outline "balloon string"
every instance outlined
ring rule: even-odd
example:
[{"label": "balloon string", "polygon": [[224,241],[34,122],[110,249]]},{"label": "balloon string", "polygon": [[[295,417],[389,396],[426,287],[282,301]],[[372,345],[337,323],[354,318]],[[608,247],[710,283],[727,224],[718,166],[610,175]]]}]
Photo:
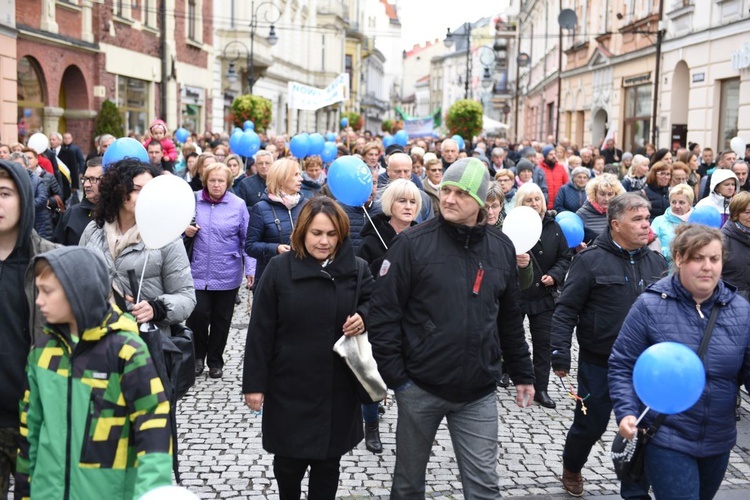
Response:
[{"label": "balloon string", "polygon": [[146,255],[142,272],[136,296],[136,299],[135,304],[141,303],[140,302],[140,300],[143,282],[146,268],[148,263],[150,252],[149,250],[146,250]]},{"label": "balloon string", "polygon": [[388,250],[388,247],[374,224],[368,212],[365,208],[364,203],[361,208],[362,208],[366,217],[369,221],[386,250]]},{"label": "balloon string", "polygon": [[636,428],[638,425],[650,410],[650,408],[651,407],[647,406],[638,418],[635,424]]}]

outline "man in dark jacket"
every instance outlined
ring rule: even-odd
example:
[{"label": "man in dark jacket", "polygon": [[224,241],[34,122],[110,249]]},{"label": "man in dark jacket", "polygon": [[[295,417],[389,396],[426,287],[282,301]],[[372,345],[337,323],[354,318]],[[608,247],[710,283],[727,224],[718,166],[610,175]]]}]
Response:
[{"label": "man in dark jacket", "polygon": [[[648,250],[649,231],[649,202],[636,193],[624,193],[614,198],[608,205],[608,228],[595,240],[595,244],[579,254],[571,264],[562,293],[553,316],[551,336],[552,366],[557,376],[565,378],[570,371],[572,334],[575,327],[579,345],[578,386],[586,394],[579,394],[585,400],[577,405],[573,423],[568,433],[563,453],[563,486],[572,496],[581,496],[583,492],[583,479],[581,471],[593,446],[606,431],[612,409],[607,382],[608,359],[625,317],[638,296],[650,284],[659,280],[667,271],[666,261],[660,253]],[[649,498],[647,492],[635,484],[623,481],[620,492],[623,498]]]},{"label": "man in dark jacket", "polygon": [[87,167],[81,181],[84,191],[84,198],[80,203],[73,206],[64,213],[54,232],[53,241],[67,246],[74,245],[78,245],[83,232],[92,219],[93,208],[99,199],[99,183],[103,174],[102,163],[102,157],[94,157],[87,162]]},{"label": "man in dark jacket", "polygon": [[[72,137],[68,132],[64,136],[58,133],[50,134],[50,141],[52,144],[52,137],[55,136],[55,143],[58,144],[56,151],[58,159],[64,163],[69,169],[71,181],[71,190],[75,192],[79,189],[79,177],[84,169],[79,167],[83,162],[83,155],[79,148],[72,143]],[[65,143],[65,137],[70,137],[70,143]]]},{"label": "man in dark jacket", "polygon": [[237,195],[245,201],[248,211],[262,198],[266,190],[266,176],[274,160],[272,154],[265,150],[259,150],[255,157],[255,162],[257,174],[247,177],[241,181],[237,188]]},{"label": "man in dark jacket", "polygon": [[500,498],[496,464],[498,452],[496,386],[501,377],[501,352],[517,390],[516,403],[523,408],[533,400],[533,373],[518,300],[518,278],[515,249],[507,236],[486,226],[486,213],[483,209],[490,181],[487,167],[476,158],[457,160],[446,172],[441,185],[441,215],[404,232],[395,238],[382,264],[371,301],[368,328],[375,358],[381,374],[389,387],[395,391],[398,404],[397,455],[391,498],[425,498],[425,471],[436,431],[445,416],[455,445],[465,498]]},{"label": "man in dark jacket", "polygon": [[52,244],[41,238],[34,230],[35,209],[30,177],[20,164],[0,159],[0,241],[0,298],[0,316],[2,323],[0,338],[3,348],[3,354],[0,366],[0,499],[8,496],[9,478],[14,469],[19,436],[19,405],[24,387],[26,361],[33,338],[41,334],[41,318],[33,303],[36,297],[34,285],[33,271],[29,271],[29,263],[33,256],[53,248]]}]

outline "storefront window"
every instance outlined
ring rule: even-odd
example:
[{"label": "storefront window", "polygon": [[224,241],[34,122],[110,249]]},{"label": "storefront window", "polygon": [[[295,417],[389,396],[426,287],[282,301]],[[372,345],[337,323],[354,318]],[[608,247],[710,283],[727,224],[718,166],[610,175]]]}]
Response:
[{"label": "storefront window", "polygon": [[17,63],[17,89],[18,111],[17,115],[18,131],[18,141],[25,144],[27,138],[34,133],[42,131],[44,118],[44,93],[42,84],[41,73],[35,61],[23,56]]},{"label": "storefront window", "polygon": [[642,148],[649,140],[650,132],[652,84],[635,86],[625,88],[625,106],[624,129],[622,149],[629,151],[634,151],[638,148]]},{"label": "storefront window", "polygon": [[197,87],[183,86],[181,89],[181,126],[193,132],[201,133],[204,128],[203,123],[203,112],[205,101],[205,89]]},{"label": "storefront window", "polygon": [[739,106],[740,78],[721,80],[721,102],[719,132],[720,133],[719,140],[720,150],[726,150],[730,149],[730,142],[733,137],[737,136],[738,130]]},{"label": "storefront window", "polygon": [[123,118],[125,125],[126,133],[132,132],[139,136],[144,134],[147,128],[148,120],[149,82],[128,77],[118,76],[118,85],[117,104],[123,114]]}]

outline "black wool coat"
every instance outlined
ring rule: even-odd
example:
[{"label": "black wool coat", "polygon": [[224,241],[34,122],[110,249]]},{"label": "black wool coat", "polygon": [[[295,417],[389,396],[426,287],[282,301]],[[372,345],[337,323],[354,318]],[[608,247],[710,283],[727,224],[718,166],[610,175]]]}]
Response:
[{"label": "black wool coat", "polygon": [[243,393],[264,393],[262,430],[264,450],[284,457],[316,460],[339,457],[354,448],[363,438],[361,406],[356,393],[355,378],[341,357],[332,351],[333,345],[342,335],[343,324],[354,311],[357,272],[364,273],[357,309],[367,325],[368,304],[374,282],[365,261],[355,257],[351,244],[347,238],[335,259],[325,267],[311,257],[298,259],[293,251],[271,259],[257,287],[245,348]]}]

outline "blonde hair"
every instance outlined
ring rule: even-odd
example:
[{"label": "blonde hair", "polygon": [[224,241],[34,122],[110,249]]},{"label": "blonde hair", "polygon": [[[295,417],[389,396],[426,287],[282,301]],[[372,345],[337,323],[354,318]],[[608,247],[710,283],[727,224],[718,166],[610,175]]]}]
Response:
[{"label": "blonde hair", "polygon": [[189,170],[191,177],[197,177],[200,173],[202,169],[206,159],[210,158],[215,159],[215,154],[207,152],[199,155],[193,165],[193,168]]},{"label": "blonde hair", "polygon": [[210,174],[216,170],[222,171],[226,174],[227,180],[227,188],[231,187],[233,180],[233,176],[230,168],[226,164],[219,162],[215,162],[205,167],[201,176],[201,180],[204,186],[207,185],[207,181]]},{"label": "blonde hair", "polygon": [[514,201],[514,208],[517,207],[524,206],[523,202],[526,197],[535,194],[540,194],[544,208],[546,211],[546,203],[543,192],[540,187],[536,184],[531,182],[527,182],[518,188]]},{"label": "blonde hair", "polygon": [[420,191],[412,181],[405,179],[397,179],[390,182],[383,193],[381,200],[382,211],[385,215],[390,217],[392,214],[391,207],[396,200],[401,197],[412,198],[416,201],[416,210],[415,217],[421,212],[422,202]]},{"label": "blonde hair", "polygon": [[682,183],[672,187],[669,194],[669,199],[671,203],[673,196],[682,195],[686,197],[692,206],[694,199],[694,191],[691,187],[686,184]]},{"label": "blonde hair", "polygon": [[515,181],[515,176],[511,170],[507,169],[500,169],[495,175],[495,180],[499,180],[500,178],[505,177],[511,180],[512,182]]},{"label": "blonde hair", "polygon": [[610,188],[615,192],[615,196],[617,196],[625,192],[625,191],[616,175],[607,173],[591,179],[587,184],[585,189],[587,198],[590,202],[596,202],[596,191],[602,188]]},{"label": "blonde hair", "polygon": [[280,158],[273,163],[269,169],[267,176],[267,189],[268,193],[277,195],[281,193],[282,186],[285,182],[293,177],[296,172],[301,172],[299,163],[295,160],[288,158]]}]

